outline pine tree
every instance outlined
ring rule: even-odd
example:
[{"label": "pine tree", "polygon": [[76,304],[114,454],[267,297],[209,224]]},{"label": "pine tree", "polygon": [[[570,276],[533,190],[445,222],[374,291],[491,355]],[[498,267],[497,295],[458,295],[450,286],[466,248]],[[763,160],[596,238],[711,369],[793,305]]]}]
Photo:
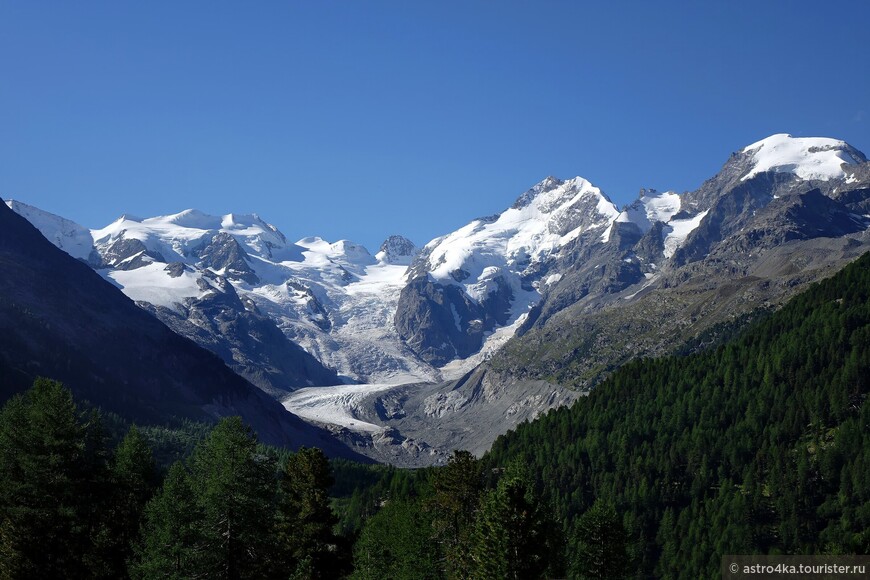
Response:
[{"label": "pine tree", "polygon": [[280,480],[275,527],[276,559],[277,569],[286,572],[295,570],[297,576],[308,578],[333,578],[338,576],[341,566],[337,552],[338,539],[332,529],[339,521],[330,508],[328,492],[333,483],[332,470],[328,460],[321,450],[301,448],[298,452],[288,457]]},{"label": "pine tree", "polygon": [[178,579],[194,577],[200,568],[197,556],[200,552],[202,515],[198,507],[188,473],[180,460],[171,466],[160,490],[145,507],[141,537],[134,547],[135,555],[129,567],[130,576],[134,578],[155,578]]},{"label": "pine tree", "polygon": [[204,575],[214,578],[262,578],[271,556],[273,542],[269,532],[273,526],[276,485],[275,478],[275,460],[258,451],[256,439],[251,429],[238,417],[223,418],[205,440],[195,448],[192,459],[192,482],[198,506],[202,513],[201,529],[202,545],[201,558],[198,562]]},{"label": "pine tree", "polygon": [[571,567],[573,575],[578,578],[603,579],[611,579],[622,578],[625,574],[628,563],[626,534],[621,521],[614,507],[599,498],[579,519],[574,541],[576,547]]},{"label": "pine tree", "polygon": [[89,498],[86,487],[91,466],[86,454],[87,429],[83,424],[70,392],[58,382],[39,378],[30,390],[9,400],[0,413],[0,578],[73,578],[87,575],[83,556],[89,549],[87,515],[89,507],[82,498]]}]

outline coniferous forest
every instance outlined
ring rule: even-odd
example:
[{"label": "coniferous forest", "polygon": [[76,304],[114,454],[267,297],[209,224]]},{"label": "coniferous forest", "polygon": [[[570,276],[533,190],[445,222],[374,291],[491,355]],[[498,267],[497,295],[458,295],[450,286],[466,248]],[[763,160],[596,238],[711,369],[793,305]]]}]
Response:
[{"label": "coniferous forest", "polygon": [[291,453],[259,445],[253,432],[237,418],[225,418],[214,426],[136,427],[80,403],[61,384],[44,378],[7,402],[0,413],[0,578],[521,578],[718,577],[722,554],[773,553],[870,553],[870,408],[866,402],[870,377],[870,254],[835,274],[725,343],[696,354],[630,362],[572,407],[556,410],[503,436],[481,460],[457,451],[445,467],[411,471],[328,459],[316,448]]}]

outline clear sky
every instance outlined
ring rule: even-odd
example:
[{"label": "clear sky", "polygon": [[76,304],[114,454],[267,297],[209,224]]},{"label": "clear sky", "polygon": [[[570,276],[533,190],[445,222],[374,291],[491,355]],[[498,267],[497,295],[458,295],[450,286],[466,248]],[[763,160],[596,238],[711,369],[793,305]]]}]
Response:
[{"label": "clear sky", "polygon": [[194,207],[209,213],[257,213],[294,240],[310,235],[363,242],[373,253],[388,234],[402,233],[420,245],[479,216],[500,212],[527,188],[547,176],[588,178],[620,205],[632,201],[641,187],[687,191],[716,173],[732,152],[773,133],[841,138],[870,155],[870,2],[772,0],[595,2],[517,1],[174,1],[0,2],[0,197],[18,199],[92,227],[103,227],[124,212],[147,217]]}]

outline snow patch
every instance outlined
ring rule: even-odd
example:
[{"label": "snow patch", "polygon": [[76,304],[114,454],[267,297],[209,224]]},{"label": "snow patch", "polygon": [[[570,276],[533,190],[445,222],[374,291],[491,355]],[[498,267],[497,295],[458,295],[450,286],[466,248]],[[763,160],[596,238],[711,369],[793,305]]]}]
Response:
[{"label": "snow patch", "polygon": [[691,218],[676,220],[671,220],[668,224],[664,226],[662,231],[664,246],[664,254],[666,258],[670,258],[675,252],[680,247],[684,244],[689,234],[698,227],[703,219],[707,214],[709,209]]},{"label": "snow patch", "polygon": [[166,265],[162,263],[152,263],[134,270],[112,270],[104,274],[119,287],[130,298],[135,301],[141,301],[179,311],[179,306],[183,304],[185,299],[201,297],[204,293],[198,282],[201,277],[195,273],[184,270],[178,277],[172,277],[165,270]]},{"label": "snow patch", "polygon": [[651,227],[654,222],[668,223],[681,209],[681,197],[676,193],[671,191],[660,193],[655,190],[643,190],[641,197],[619,214],[615,221],[621,223],[635,223],[645,234]]},{"label": "snow patch", "polygon": [[560,273],[558,273],[554,274],[548,275],[544,282],[545,285],[550,285],[554,284],[558,282],[562,279],[563,275]]},{"label": "snow patch", "polygon": [[828,138],[796,138],[786,134],[777,134],[752,144],[743,149],[743,153],[752,153],[754,160],[753,168],[740,180],[745,181],[763,172],[772,171],[780,173],[791,173],[805,180],[827,180],[846,177],[846,173],[843,169],[843,164],[857,164],[856,160],[848,153],[846,142]]},{"label": "snow patch", "polygon": [[15,212],[26,219],[43,234],[43,236],[57,247],[73,257],[83,260],[88,261],[94,251],[94,241],[89,230],[72,221],[21,202],[13,200],[6,200],[6,205]]}]

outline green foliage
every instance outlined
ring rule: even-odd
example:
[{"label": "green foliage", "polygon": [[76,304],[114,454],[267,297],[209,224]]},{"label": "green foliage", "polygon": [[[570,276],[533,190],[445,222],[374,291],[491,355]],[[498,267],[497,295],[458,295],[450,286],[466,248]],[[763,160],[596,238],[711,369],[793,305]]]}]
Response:
[{"label": "green foliage", "polygon": [[497,440],[485,462],[495,467],[516,459],[529,466],[567,528],[599,498],[614,505],[628,533],[639,574],[691,578],[717,575],[721,553],[867,553],[870,547],[870,405],[866,402],[870,380],[870,255],[866,255],[830,279],[818,284],[726,345],[694,355],[631,362],[570,409],[560,409]]},{"label": "green foliage", "polygon": [[429,480],[432,469],[410,470],[375,464],[364,464],[342,459],[333,459],[332,463],[335,482],[330,492],[333,507],[339,519],[337,530],[340,535],[351,538],[357,535],[368,518],[377,513],[383,503],[389,500],[408,500],[429,495]]},{"label": "green foliage", "polygon": [[177,579],[194,577],[199,569],[198,555],[201,542],[201,529],[202,513],[197,503],[187,470],[181,462],[176,462],[170,468],[160,490],[145,508],[141,539],[134,547],[135,556],[130,565],[130,575],[134,578],[156,578]]},{"label": "green foliage", "polygon": [[199,565],[203,574],[214,578],[262,578],[272,544],[268,533],[274,518],[275,472],[274,460],[268,456],[257,453],[257,441],[250,428],[238,416],[221,420],[204,441],[195,449],[191,459],[192,485],[202,517],[200,524],[201,546]]},{"label": "green foliage", "polygon": [[[203,576],[212,578],[337,577],[348,571],[350,546],[331,531],[337,520],[330,508],[327,491],[332,484],[331,466],[320,450],[304,449],[295,454],[286,454],[281,479],[276,472],[275,451],[259,446],[251,430],[236,417],[223,420],[197,444],[186,466],[180,462],[174,463],[155,496],[158,474],[148,436],[156,430],[131,427],[111,454],[107,446],[108,435],[98,410],[81,413],[68,390],[56,382],[40,378],[29,391],[13,397],[0,411],[0,578],[125,578],[185,578]],[[198,423],[188,430],[156,428],[159,434],[199,434]],[[112,432],[126,423],[116,416],[109,416]]]},{"label": "green foliage", "polygon": [[295,570],[297,575],[309,578],[337,578],[343,564],[338,549],[340,539],[333,533],[333,527],[339,521],[330,508],[328,492],[333,483],[332,469],[326,457],[320,449],[302,449],[286,459],[280,481],[275,528],[277,570]]},{"label": "green foliage", "polygon": [[627,550],[627,539],[623,524],[614,507],[598,499],[578,520],[572,541],[573,560],[571,564],[572,578],[613,579],[623,578],[628,572],[629,561]]},{"label": "green foliage", "polygon": [[9,400],[0,413],[0,578],[36,578],[81,577],[89,575],[86,562],[91,548],[90,538],[94,522],[90,502],[98,488],[93,487],[94,479],[99,480],[104,470],[104,450],[99,448],[100,437],[93,434],[99,429],[81,417],[69,391],[58,382],[39,378],[30,390]]},{"label": "green foliage", "polygon": [[431,518],[428,511],[423,509],[419,501],[406,501],[396,500],[386,502],[382,509],[367,521],[354,547],[354,571],[353,578],[363,580],[379,580],[385,578],[396,580],[421,580],[441,578],[437,563],[438,555],[436,544],[431,540],[432,528]]},{"label": "green foliage", "polygon": [[476,521],[472,550],[473,568],[472,577],[486,580],[543,578],[560,572],[563,549],[561,539],[556,533],[557,527],[548,508],[535,493],[530,474],[516,463],[509,466],[494,490],[489,491],[484,497]]},{"label": "green foliage", "polygon": [[104,502],[100,510],[100,526],[93,540],[97,554],[91,571],[95,577],[114,578],[123,577],[127,569],[127,562],[133,554],[133,542],[137,539],[145,505],[153,494],[157,482],[156,469],[151,449],[139,430],[134,425],[119,444],[110,463],[108,476],[105,482]]},{"label": "green foliage", "polygon": [[474,524],[484,486],[481,462],[466,451],[454,451],[446,466],[432,472],[433,495],[427,504],[433,515],[433,531],[444,555],[446,577],[451,578],[468,578],[473,570],[473,564],[471,550],[474,531]]}]

